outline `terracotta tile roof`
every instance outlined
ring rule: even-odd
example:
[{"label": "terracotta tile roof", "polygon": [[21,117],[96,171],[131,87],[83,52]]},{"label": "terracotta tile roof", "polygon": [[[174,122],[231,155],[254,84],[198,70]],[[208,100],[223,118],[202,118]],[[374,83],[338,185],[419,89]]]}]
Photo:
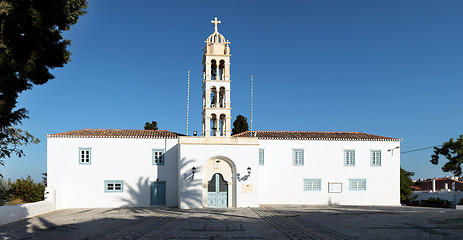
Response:
[{"label": "terracotta tile roof", "polygon": [[[401,141],[397,138],[392,138],[369,134],[358,132],[324,132],[302,131],[254,131],[252,132],[258,139],[271,140],[275,140],[279,139],[286,140],[332,140],[355,141]],[[250,131],[245,132],[233,135],[232,137],[250,137]]]},{"label": "terracotta tile roof", "polygon": [[177,138],[184,135],[169,131],[163,130],[135,130],[113,129],[82,129],[80,130],[72,131],[54,134],[47,135],[47,137],[52,138],[140,138],[144,139],[161,138],[168,138],[170,139]]},{"label": "terracotta tile roof", "polygon": [[[445,189],[445,183],[449,184],[448,185],[448,189],[452,189],[452,183],[455,182],[455,190],[463,191],[463,182],[447,178],[436,178],[436,191],[440,191],[441,189]],[[411,186],[411,188],[415,191],[431,191],[432,189],[432,180],[428,180],[428,181],[423,182],[415,186]]]}]

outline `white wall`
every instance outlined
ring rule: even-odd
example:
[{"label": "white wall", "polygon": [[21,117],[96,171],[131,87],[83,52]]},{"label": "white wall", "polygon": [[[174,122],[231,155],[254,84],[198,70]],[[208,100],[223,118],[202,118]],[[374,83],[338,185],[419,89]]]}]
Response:
[{"label": "white wall", "polygon": [[[48,186],[56,190],[57,209],[68,208],[107,207],[136,206],[150,206],[150,181],[166,181],[166,206],[178,206],[177,189],[177,179],[178,139],[143,139],[121,138],[47,138],[47,160]],[[107,193],[104,184],[104,180],[124,180],[124,191]],[[165,149],[165,165],[152,165],[152,148]],[[79,148],[91,148],[91,165],[79,164]]]},{"label": "white wall", "polygon": [[[260,204],[332,204],[355,205],[400,205],[400,154],[397,148],[392,154],[388,149],[393,149],[401,144],[397,141],[320,141],[298,140],[259,140],[260,148],[265,148],[265,165],[259,167],[260,175]],[[321,191],[304,191],[303,178],[321,179]],[[292,148],[304,148],[304,166],[292,166]],[[349,191],[349,179],[366,179],[366,191]],[[344,149],[355,149],[355,167],[344,167]],[[370,167],[370,149],[381,150],[381,167]],[[342,193],[328,193],[328,182],[342,182]]]},{"label": "white wall", "polygon": [[[227,138],[221,138],[224,142],[216,144],[211,144],[207,143],[207,137],[203,144],[182,144],[182,140],[180,142],[179,175],[179,207],[184,209],[193,208],[200,208],[204,207],[203,202],[202,195],[204,187],[203,184],[204,172],[202,168],[210,159],[216,156],[226,157],[232,161],[236,167],[236,171],[242,176],[246,175],[248,166],[252,168],[251,176],[245,181],[236,181],[236,207],[255,207],[259,205],[259,190],[258,151],[258,146],[254,139],[254,144],[247,142],[246,139],[228,139],[231,141],[236,141],[238,142],[227,144],[222,143],[227,142]],[[197,171],[194,181],[186,181],[184,177],[190,175],[192,167],[196,167]],[[244,193],[242,190],[242,184],[252,184],[254,191],[251,193]],[[247,143],[239,144],[239,140]],[[186,136],[180,139],[186,139]],[[205,179],[208,181],[211,179]]]}]

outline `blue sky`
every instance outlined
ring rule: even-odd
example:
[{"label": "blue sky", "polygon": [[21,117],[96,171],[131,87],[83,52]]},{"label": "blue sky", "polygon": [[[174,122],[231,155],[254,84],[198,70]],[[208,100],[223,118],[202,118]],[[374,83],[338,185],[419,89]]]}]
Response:
[{"label": "blue sky", "polygon": [[[29,175],[40,181],[40,173],[46,171],[46,134],[89,128],[120,129],[142,129],[146,121],[157,121],[160,129],[185,133],[187,68],[191,70],[190,101],[190,135],[193,130],[201,131],[201,105],[202,57],[205,39],[214,31],[210,21],[217,16],[222,22],[218,29],[231,43],[232,116],[250,116],[250,73],[254,74],[254,107],[253,130],[329,131],[357,131],[391,137],[402,138],[401,151],[405,151],[438,145],[463,133],[461,103],[461,90],[463,86],[463,1],[343,1],[130,1],[102,1],[90,1],[88,12],[64,37],[71,40],[72,61],[63,68],[53,70],[56,79],[23,93],[19,99],[19,107],[26,107],[30,112],[30,119],[23,121],[21,128],[26,129],[42,141],[37,145],[24,147],[27,157],[6,159],[6,167],[0,167],[4,177],[15,179]],[[401,167],[416,173],[414,179],[450,175],[429,162],[432,149],[402,154]]]}]

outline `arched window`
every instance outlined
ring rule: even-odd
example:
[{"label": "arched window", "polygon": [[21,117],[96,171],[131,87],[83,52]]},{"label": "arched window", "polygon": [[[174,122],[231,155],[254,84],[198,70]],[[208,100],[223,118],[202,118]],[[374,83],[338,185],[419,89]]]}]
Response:
[{"label": "arched window", "polygon": [[225,89],[224,87],[220,87],[219,96],[219,106],[220,108],[224,108],[226,107],[225,104]]},{"label": "arched window", "polygon": [[211,130],[211,136],[216,136],[218,127],[217,118],[216,114],[212,114],[211,117],[211,124],[210,122]]},{"label": "arched window", "polygon": [[225,80],[224,70],[225,66],[225,62],[224,60],[220,60],[219,69],[219,76],[220,78],[218,79],[222,80]]},{"label": "arched window", "polygon": [[216,87],[211,87],[211,97],[210,95],[211,99],[210,97],[211,101],[211,106],[209,107],[216,108],[217,106],[217,92]]},{"label": "arched window", "polygon": [[225,126],[226,126],[225,124],[226,118],[225,114],[221,114],[220,116],[220,120],[219,127],[220,136],[225,136]]},{"label": "arched window", "polygon": [[217,80],[217,64],[216,60],[212,59],[214,60],[211,60],[211,80]]}]

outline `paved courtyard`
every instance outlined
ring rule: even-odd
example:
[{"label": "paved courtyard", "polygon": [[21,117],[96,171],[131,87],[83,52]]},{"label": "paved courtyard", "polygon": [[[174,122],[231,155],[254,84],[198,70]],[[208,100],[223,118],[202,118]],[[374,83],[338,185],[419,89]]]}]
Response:
[{"label": "paved courtyard", "polygon": [[341,206],[319,206],[265,205],[258,208],[204,209],[185,210],[164,208],[128,208],[106,209],[69,209],[57,211],[22,221],[0,226],[0,239],[6,239],[168,239],[462,239],[463,233],[463,210],[422,208],[416,207],[363,207]]}]

